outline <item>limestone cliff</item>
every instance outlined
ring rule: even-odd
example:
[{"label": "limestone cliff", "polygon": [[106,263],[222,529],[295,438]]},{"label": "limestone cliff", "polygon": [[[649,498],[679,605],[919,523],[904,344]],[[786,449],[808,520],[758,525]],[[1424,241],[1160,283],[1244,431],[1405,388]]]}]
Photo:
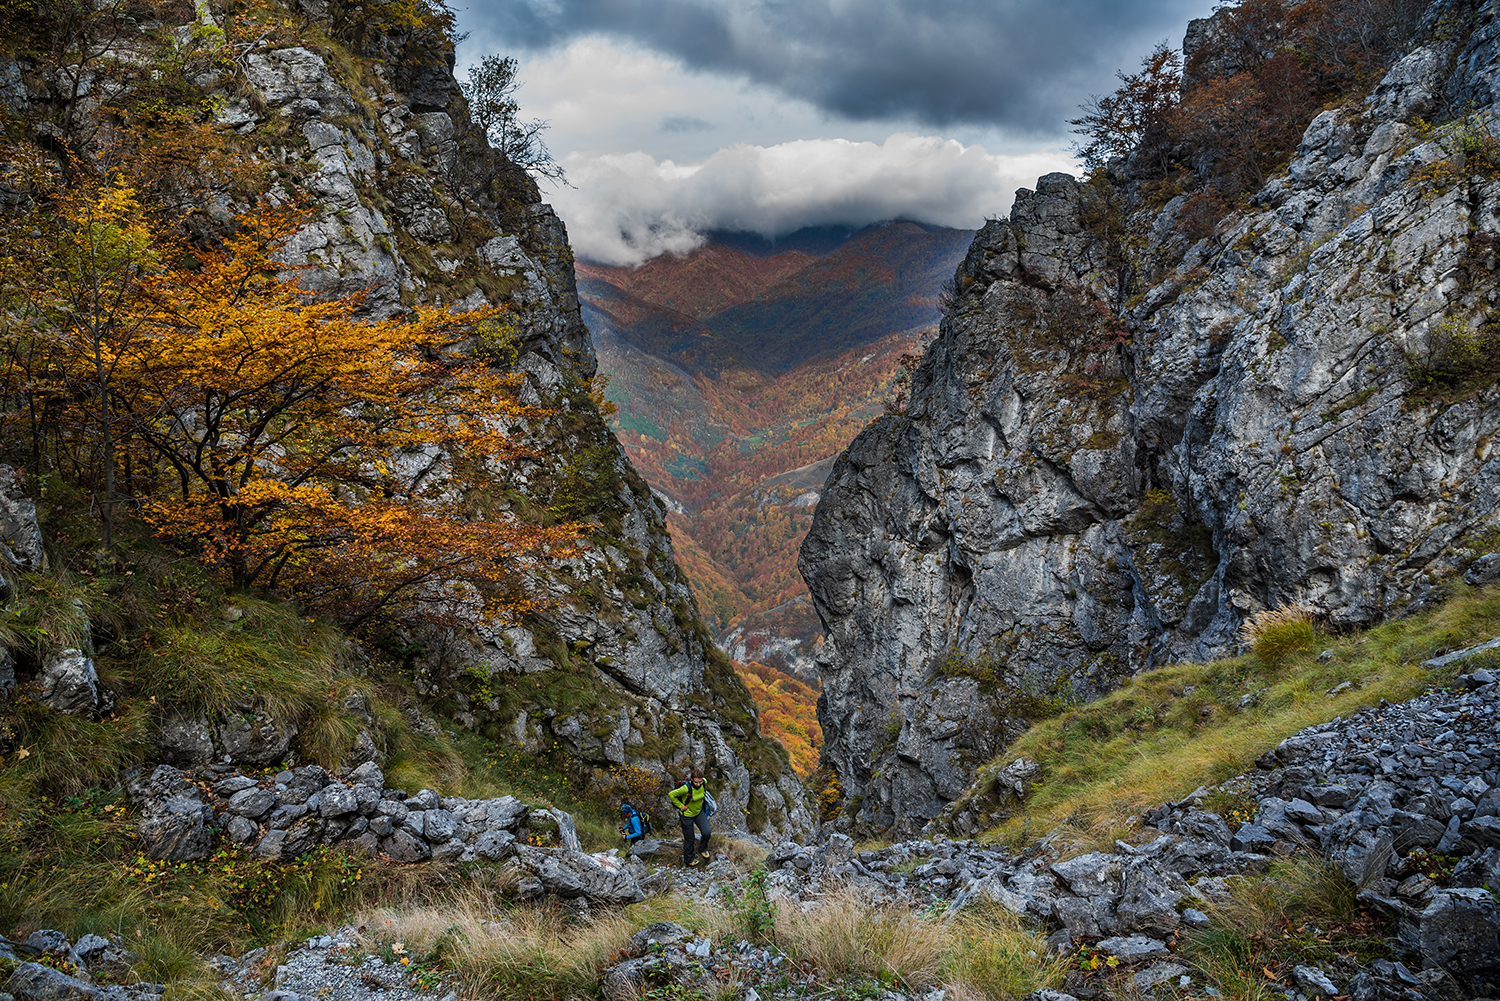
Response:
[{"label": "limestone cliff", "polygon": [[[514,510],[588,522],[595,528],[585,553],[535,588],[551,599],[549,610],[505,629],[475,621],[470,629],[399,636],[417,690],[468,727],[536,753],[557,749],[570,759],[574,778],[597,793],[645,795],[668,774],[705,762],[726,822],[792,834],[814,822],[783,752],[760,736],[753,704],[701,621],[689,585],[677,567],[660,505],[627,461],[589,394],[597,360],[580,312],[566,232],[527,174],[497,153],[473,124],[452,73],[454,54],[446,32],[375,16],[389,7],[305,1],[267,17],[234,4],[150,5],[109,17],[106,35],[78,48],[88,59],[72,66],[49,64],[41,44],[0,53],[0,91],[9,127],[88,149],[77,123],[108,121],[109,105],[128,98],[140,67],[155,57],[189,78],[181,83],[212,114],[226,143],[272,167],[271,200],[310,199],[317,212],[284,250],[288,264],[310,265],[305,282],[333,294],[361,293],[366,314],[384,318],[417,301],[470,306],[490,302],[509,306],[505,344],[474,344],[527,376],[522,397],[555,413],[527,430],[536,460],[494,467],[490,494],[472,499],[475,510]],[[226,185],[196,195],[198,217],[221,220],[251,205]],[[196,744],[213,754],[211,735]],[[168,38],[165,56],[151,46]]]},{"label": "limestone cliff", "polygon": [[[1150,664],[1233,653],[1240,624],[1258,610],[1300,603],[1334,628],[1368,625],[1440,591],[1476,556],[1496,547],[1500,515],[1500,393],[1489,365],[1500,209],[1491,120],[1500,94],[1500,28],[1489,5],[1463,16],[1441,3],[1428,13],[1426,40],[1394,65],[1365,102],[1321,113],[1309,124],[1288,168],[1191,246],[1175,224],[1186,197],[1152,210],[1124,183],[1110,186],[1135,200],[1136,259],[1156,266],[1145,292],[1123,296],[1116,269],[1121,253],[1099,226],[1106,189],[1054,173],[1018,194],[1009,219],[984,226],[957,272],[953,302],[915,377],[908,409],[872,423],[835,464],[800,561],[830,638],[820,659],[825,757],[849,799],[844,816],[874,826],[919,826],[962,792],[976,763],[995,755],[1040,700],[1094,697]],[[1198,23],[1188,41],[1213,37],[1212,25]]]}]

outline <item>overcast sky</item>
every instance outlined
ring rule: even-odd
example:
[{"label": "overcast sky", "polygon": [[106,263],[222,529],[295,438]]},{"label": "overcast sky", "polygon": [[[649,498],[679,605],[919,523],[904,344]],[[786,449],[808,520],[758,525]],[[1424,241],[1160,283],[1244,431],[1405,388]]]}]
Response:
[{"label": "overcast sky", "polygon": [[863,224],[898,217],[969,228],[1008,211],[1013,191],[1051,170],[1073,170],[1067,121],[1089,95],[1113,90],[1115,69],[1133,69],[1159,40],[1178,46],[1189,18],[1208,15],[1214,0],[468,0],[457,0],[461,28],[471,35],[459,51],[459,76],[488,52],[518,58],[523,85],[517,94],[524,117],[549,119],[548,143],[575,187],[543,188],[565,221],[579,256],[610,263],[635,263],[665,251],[689,251],[705,228],[750,229],[772,237],[821,223]]}]

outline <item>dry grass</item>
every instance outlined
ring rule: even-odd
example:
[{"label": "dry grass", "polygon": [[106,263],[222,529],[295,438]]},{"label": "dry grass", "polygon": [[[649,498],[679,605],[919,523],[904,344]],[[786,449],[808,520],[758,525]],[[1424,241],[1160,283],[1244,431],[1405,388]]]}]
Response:
[{"label": "dry grass", "polygon": [[753,842],[732,837],[727,837],[719,842],[719,848],[725,856],[743,870],[749,870],[761,864],[769,854],[767,849]]},{"label": "dry grass", "polygon": [[[503,899],[514,874],[505,869],[476,871],[477,880],[434,903],[414,888],[381,907],[358,915],[363,947],[379,952],[398,944],[415,962],[440,964],[454,975],[462,996],[521,998],[594,998],[601,970],[624,951],[633,932],[654,922],[671,921],[718,941],[734,938],[735,918],[729,911],[675,895],[656,896],[622,911],[603,912],[587,925],[570,925],[555,908],[507,905]],[[720,997],[737,990],[738,976],[728,976],[719,981]]]},{"label": "dry grass", "polygon": [[1068,957],[1049,954],[1045,947],[1044,936],[1026,927],[1016,915],[999,907],[963,912],[950,925],[952,941],[943,973],[958,1001],[979,996],[994,1000],[1024,997],[1039,989],[1059,987],[1070,962]]},{"label": "dry grass", "polygon": [[947,927],[939,921],[918,916],[904,907],[870,903],[854,892],[844,891],[820,899],[814,909],[804,910],[783,907],[776,919],[776,939],[789,954],[816,965],[826,976],[852,974],[891,979],[911,990],[924,990],[936,985],[950,941]]},{"label": "dry grass", "polygon": [[810,910],[783,910],[776,922],[777,941],[791,956],[815,964],[826,977],[853,975],[896,984],[909,991],[920,991],[946,984],[964,997],[1001,999],[1020,996],[1060,982],[1067,960],[1047,956],[1042,936],[1023,927],[1018,918],[998,908],[966,911],[952,919],[927,916],[901,906],[868,903],[858,892],[844,891],[820,899]]},{"label": "dry grass", "polygon": [[1314,644],[1318,636],[1317,619],[1312,611],[1299,604],[1292,604],[1258,612],[1242,623],[1238,636],[1242,645],[1252,650],[1256,656],[1267,661],[1276,661],[1296,652],[1306,650]]},{"label": "dry grass", "polygon": [[559,912],[543,907],[497,908],[490,888],[479,888],[439,905],[383,908],[360,916],[365,947],[378,951],[398,945],[419,962],[440,962],[455,975],[462,996],[539,999],[595,997],[599,970],[624,948],[638,924],[623,912],[604,913],[587,925],[567,925]]},{"label": "dry grass", "polygon": [[[1027,754],[1044,769],[1023,807],[991,799],[1003,815],[988,835],[1017,847],[1061,829],[1057,838],[1080,851],[1109,844],[1136,825],[1141,811],[1164,801],[1179,799],[1201,785],[1213,785],[1252,768],[1256,757],[1298,730],[1388,700],[1397,703],[1451,679],[1453,673],[1433,674],[1419,664],[1440,651],[1456,649],[1500,635],[1500,587],[1474,592],[1460,586],[1449,603],[1428,614],[1326,642],[1333,654],[1320,662],[1313,647],[1268,661],[1256,654],[1205,664],[1176,664],[1143,673],[1100,701],[1075,707],[1034,726],[1001,757],[980,769],[978,780],[958,808],[990,795],[983,780],[1013,758]],[[1336,696],[1327,692],[1349,681]]]},{"label": "dry grass", "polygon": [[1266,876],[1233,881],[1229,899],[1203,906],[1213,925],[1188,937],[1186,953],[1209,980],[1233,1001],[1257,1001],[1280,996],[1279,984],[1266,976],[1267,969],[1284,981],[1296,963],[1357,953],[1373,944],[1382,953],[1386,947],[1371,936],[1373,928],[1351,933],[1349,929],[1361,919],[1353,885],[1323,860],[1304,857],[1276,862]]}]

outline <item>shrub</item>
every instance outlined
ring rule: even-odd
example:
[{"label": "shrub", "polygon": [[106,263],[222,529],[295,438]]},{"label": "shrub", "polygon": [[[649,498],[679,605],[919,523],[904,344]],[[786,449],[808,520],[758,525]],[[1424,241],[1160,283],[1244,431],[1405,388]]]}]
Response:
[{"label": "shrub", "polygon": [[1500,379],[1500,328],[1490,319],[1475,331],[1459,318],[1449,316],[1429,335],[1426,354],[1408,353],[1406,375],[1411,387],[1407,400],[1420,404],[1429,402],[1452,403],[1494,386]]}]

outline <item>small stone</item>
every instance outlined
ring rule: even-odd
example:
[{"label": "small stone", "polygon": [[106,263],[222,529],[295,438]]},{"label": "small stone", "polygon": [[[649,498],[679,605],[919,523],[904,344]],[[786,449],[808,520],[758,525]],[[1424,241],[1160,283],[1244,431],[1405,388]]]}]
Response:
[{"label": "small stone", "polygon": [[1165,942],[1144,936],[1133,935],[1107,938],[1099,941],[1095,946],[1099,951],[1117,958],[1121,964],[1132,965],[1169,955]]},{"label": "small stone", "polygon": [[288,836],[287,831],[283,830],[271,830],[259,841],[254,850],[254,854],[258,857],[269,859],[279,859]]},{"label": "small stone", "polygon": [[349,775],[350,782],[358,786],[368,787],[373,789],[377,792],[383,788],[385,779],[382,770],[372,761],[368,761],[355,768]]},{"label": "small stone", "polygon": [[252,821],[244,817],[237,816],[231,818],[226,828],[226,833],[232,842],[238,844],[245,844],[254,838],[258,833],[258,826]]},{"label": "small stone", "polygon": [[1187,973],[1187,968],[1177,963],[1159,961],[1133,975],[1130,982],[1135,991],[1146,991],[1176,979]]},{"label": "small stone", "polygon": [[254,788],[258,785],[256,780],[247,776],[235,774],[220,780],[212,786],[213,792],[218,796],[228,798],[239,792]]},{"label": "small stone", "polygon": [[422,861],[430,857],[431,851],[426,843],[404,830],[398,830],[381,842],[381,849],[395,861],[409,863]]},{"label": "small stone", "polygon": [[1182,913],[1182,921],[1189,927],[1195,929],[1203,929],[1211,926],[1211,922],[1207,915],[1203,912],[1194,908],[1185,908]]},{"label": "small stone", "polygon": [[1320,996],[1324,998],[1332,998],[1339,995],[1340,991],[1327,975],[1317,968],[1298,964],[1293,971],[1293,977],[1301,989],[1308,994]]},{"label": "small stone", "polygon": [[342,817],[357,811],[359,803],[354,791],[346,786],[334,784],[321,789],[318,809],[319,815],[325,818]]},{"label": "small stone", "polygon": [[1241,826],[1232,838],[1230,847],[1234,851],[1254,852],[1261,854],[1266,854],[1270,852],[1277,840],[1267,829],[1259,825],[1251,823],[1246,823]]},{"label": "small stone", "polygon": [[228,812],[237,816],[255,819],[265,815],[275,803],[275,799],[270,790],[254,786],[240,790],[229,797],[226,808]]}]

